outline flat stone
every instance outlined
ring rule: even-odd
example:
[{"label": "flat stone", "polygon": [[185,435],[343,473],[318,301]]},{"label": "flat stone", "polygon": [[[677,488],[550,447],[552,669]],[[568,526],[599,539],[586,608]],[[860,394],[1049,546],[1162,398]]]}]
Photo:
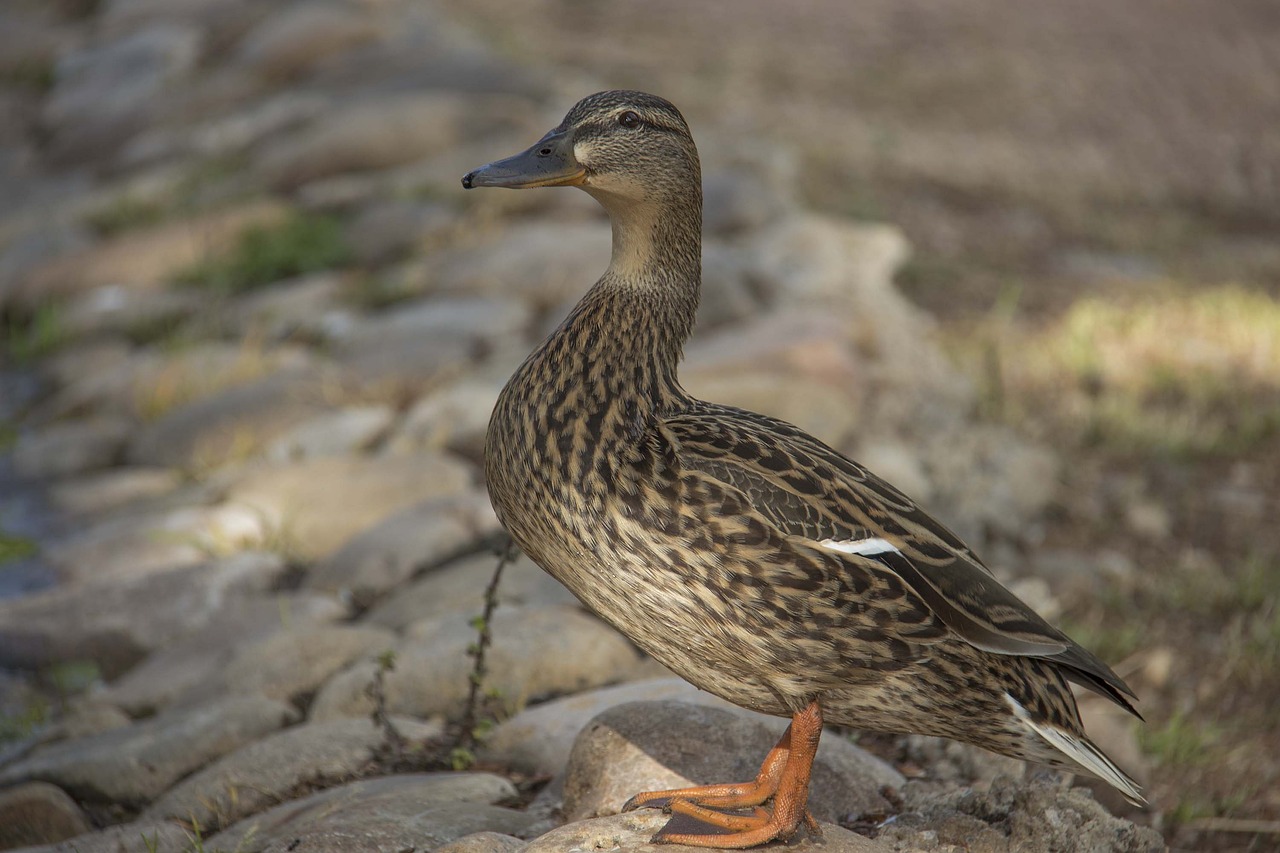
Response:
[{"label": "flat stone", "polygon": [[[359,607],[366,607],[406,583],[415,573],[444,561],[496,531],[498,524],[486,498],[471,492],[424,501],[404,509],[349,539],[343,546],[312,569],[304,581],[306,588],[342,595]],[[409,598],[416,603],[422,598],[410,593],[399,593],[383,605],[392,608],[395,602]],[[393,618],[375,623],[398,629],[408,624]],[[394,612],[408,614],[416,604],[411,604]],[[428,614],[420,613],[407,621],[414,621]]]},{"label": "flat stone", "polygon": [[575,740],[586,724],[605,710],[630,702],[668,700],[732,709],[728,703],[676,677],[657,677],[578,693],[531,706],[499,724],[484,741],[482,759],[530,775],[559,776],[565,769]]},{"label": "flat stone", "polygon": [[[372,761],[384,740],[384,733],[369,719],[349,719],[300,725],[269,736],[225,756],[172,788],[143,813],[145,818],[159,819],[172,818],[196,823],[207,834],[285,800],[290,793],[307,785],[319,788],[356,775]],[[442,734],[443,726],[400,718],[391,720],[400,734],[410,741],[420,742]]]},{"label": "flat stone", "polygon": [[206,561],[211,554],[223,554],[255,548],[265,543],[271,531],[262,517],[243,507],[233,506],[196,506],[107,517],[45,548],[42,556],[63,580],[72,581],[135,577],[174,570]]},{"label": "flat stone", "polygon": [[[346,237],[359,261],[365,265],[378,267],[402,257],[429,239],[442,237],[458,227],[458,213],[446,204],[382,198],[364,206],[346,227]],[[419,259],[412,263],[421,264]]]},{"label": "flat stone", "polygon": [[48,492],[50,502],[62,512],[75,515],[91,515],[105,513],[134,503],[148,500],[173,491],[181,485],[181,475],[172,469],[156,467],[132,466],[113,468],[109,470],[62,481],[52,486]]},{"label": "flat stone", "polygon": [[355,660],[370,658],[395,646],[398,638],[389,630],[373,627],[322,624],[293,628],[278,632],[238,650],[217,679],[207,685],[203,693],[209,697],[228,694],[255,694],[288,701],[312,692],[329,677]]},{"label": "flat stone", "polygon": [[[460,613],[478,613],[483,609],[484,593],[496,567],[497,556],[489,552],[483,552],[450,563],[430,571],[409,585],[398,589],[364,615],[365,622],[399,630],[403,629],[425,618]],[[500,606],[576,605],[576,599],[567,589],[525,556],[521,555],[505,567],[497,592],[497,600]]]},{"label": "flat stone", "polygon": [[[626,640],[598,620],[572,606],[504,607],[494,613],[491,632],[494,641],[488,652],[486,685],[497,691],[506,707],[515,710],[536,697],[576,692],[594,686],[624,680],[641,665],[640,656]],[[477,636],[469,621],[474,614],[458,613],[425,619],[414,624],[396,650],[396,667],[384,680],[387,708],[392,712],[418,717],[458,714],[469,688],[472,659],[465,653]],[[313,701],[309,717],[316,720],[368,715],[374,708],[365,691],[373,679],[376,663],[360,663],[328,681]]]},{"label": "flat stone", "polygon": [[148,656],[139,664],[98,692],[100,698],[137,716],[149,715],[175,704],[191,704],[189,697],[200,692],[207,684],[216,683],[237,651],[287,629],[334,622],[347,616],[347,608],[332,597],[310,592],[236,595],[202,627],[163,645]]},{"label": "flat stone", "polygon": [[61,788],[42,782],[30,782],[0,791],[0,850],[52,843],[89,832],[93,828],[85,812]]},{"label": "flat stone", "polygon": [[108,678],[123,672],[147,654],[211,622],[217,613],[236,602],[235,593],[259,591],[272,586],[284,568],[283,560],[274,555],[244,554],[179,570],[146,576],[63,585],[14,600],[0,602],[0,666],[37,670],[62,661],[93,660]]},{"label": "flat stone", "polygon": [[480,832],[464,836],[437,849],[434,853],[522,853],[527,846],[527,842],[518,837],[492,832]]},{"label": "flat stone", "polygon": [[243,506],[262,516],[285,537],[296,554],[302,558],[321,559],[333,553],[353,536],[365,531],[399,511],[433,498],[443,498],[470,492],[473,481],[473,469],[456,458],[439,452],[389,457],[321,457],[292,464],[253,471],[232,487],[227,499],[229,504]]},{"label": "flat stone", "polygon": [[608,223],[599,221],[558,223],[534,222],[517,225],[480,237],[474,245],[446,250],[435,254],[433,282],[438,291],[485,294],[521,302],[538,310],[547,310],[582,295],[607,267],[611,252],[612,232]]},{"label": "flat stone", "polygon": [[386,450],[393,453],[429,449],[451,449],[470,458],[482,459],[484,441],[491,413],[502,387],[498,382],[466,379],[428,393],[414,404],[404,418],[397,431],[386,443]]},{"label": "flat stone", "polygon": [[237,60],[259,75],[277,81],[289,80],[331,56],[380,37],[384,31],[385,24],[377,8],[363,7],[353,3],[321,3],[302,6],[287,6],[274,12],[255,26],[239,45]]},{"label": "flat stone", "polygon": [[19,476],[31,479],[65,477],[107,467],[115,463],[122,455],[123,448],[136,428],[126,419],[110,416],[98,416],[86,420],[57,423],[46,426],[37,432],[25,432],[21,434],[13,450],[14,469]]},{"label": "flat stone", "polygon": [[481,773],[439,773],[392,776],[355,782],[282,805],[247,819],[205,841],[206,849],[238,850],[242,853],[283,853],[291,849],[320,853],[380,853],[384,851],[433,850],[460,837],[483,830],[507,834],[521,832],[532,820],[523,813],[491,804],[515,798],[515,788],[502,777]]},{"label": "flat stone", "polygon": [[244,205],[124,233],[80,252],[54,259],[34,269],[18,283],[13,296],[19,303],[30,307],[47,300],[112,285],[121,285],[133,288],[153,289],[171,282],[177,274],[210,255],[229,250],[245,228],[275,224],[284,218],[287,209],[275,202],[252,202]]},{"label": "flat stone", "polygon": [[62,742],[39,749],[27,758],[0,769],[0,786],[36,779],[54,783],[81,800],[139,806],[154,799],[182,777],[210,761],[297,720],[298,713],[285,704],[262,697],[230,697],[201,707],[166,713],[138,723],[85,738]]},{"label": "flat stone", "polygon": [[21,853],[191,853],[193,840],[191,834],[184,828],[171,822],[139,821],[109,827],[77,836],[57,843],[23,849]]},{"label": "flat stone", "polygon": [[[389,401],[398,406],[406,404],[430,389],[462,376],[474,368],[476,360],[482,356],[485,345],[467,334],[402,334],[383,339],[370,338],[362,345],[339,349],[336,356],[341,366],[343,383],[356,391],[357,399],[375,398]],[[369,328],[356,322],[351,329]]]},{"label": "flat stone", "polygon": [[[778,724],[767,724],[758,716],[749,716],[720,708],[666,700],[625,704],[604,711],[586,725],[573,746],[565,779],[564,814],[570,820],[617,813],[628,799],[639,791],[659,790],[705,784],[752,780],[781,733]],[[809,808],[819,820],[837,821],[851,815],[887,812],[891,807],[880,792],[885,787],[900,787],[906,780],[894,768],[830,732],[821,740],[810,789]]]},{"label": "flat stone", "polygon": [[[649,841],[671,818],[659,811],[647,809],[629,813],[573,822],[532,840],[519,853],[576,853],[580,851],[635,851],[639,853],[702,853],[706,848],[674,844],[653,844]],[[784,849],[827,853],[912,853],[915,848],[894,847],[862,836],[828,823],[821,823],[822,839],[809,838],[803,832]]]},{"label": "flat stone", "polygon": [[380,169],[414,161],[480,135],[512,126],[528,111],[527,103],[501,96],[481,96],[444,92],[369,96],[334,106],[326,115],[293,134],[269,142],[255,159],[255,169],[264,181],[278,189],[292,190],[310,181],[342,173]]},{"label": "flat stone", "polygon": [[324,378],[319,371],[304,368],[282,370],[254,381],[236,385],[174,408],[139,431],[129,448],[128,457],[134,464],[146,464],[205,470],[248,457],[275,439],[329,409],[324,399]]},{"label": "flat stone", "polygon": [[343,274],[331,271],[321,271],[274,283],[269,287],[239,297],[226,310],[231,325],[243,335],[256,335],[272,341],[286,340],[292,337],[306,339],[326,339],[328,324],[348,315],[348,308],[339,301],[345,282]]},{"label": "flat stone", "polygon": [[67,334],[79,337],[112,334],[128,334],[140,329],[177,328],[181,322],[198,311],[206,300],[193,289],[179,290],[140,290],[120,284],[111,284],[84,292],[67,306],[60,317],[60,324]]},{"label": "flat stone", "polygon": [[398,304],[367,319],[355,326],[348,337],[341,342],[341,352],[357,358],[360,353],[386,346],[398,339],[425,337],[459,337],[476,344],[493,344],[514,337],[521,337],[530,324],[531,312],[522,302],[513,299],[485,296],[435,295]]},{"label": "flat stone", "polygon": [[342,455],[364,451],[386,433],[396,416],[395,411],[387,406],[370,405],[347,408],[314,417],[274,440],[266,449],[265,456],[271,462],[286,462],[322,456]]}]

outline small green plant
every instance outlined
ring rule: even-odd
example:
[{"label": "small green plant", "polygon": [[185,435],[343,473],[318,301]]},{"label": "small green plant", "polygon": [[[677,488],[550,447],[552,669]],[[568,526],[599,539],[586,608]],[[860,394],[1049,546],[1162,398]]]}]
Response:
[{"label": "small green plant", "polygon": [[53,302],[41,306],[28,316],[21,318],[9,317],[5,324],[5,342],[8,356],[18,363],[24,363],[36,360],[51,353],[66,341],[66,331],[63,326],[60,309]]},{"label": "small green plant", "polygon": [[38,550],[36,543],[28,539],[8,533],[0,528],[0,566],[8,562],[23,559],[32,555]]},{"label": "small green plant", "polygon": [[98,209],[91,212],[87,217],[87,223],[102,236],[109,236],[133,229],[155,224],[163,220],[167,214],[166,205],[157,199],[144,198],[134,195],[123,195]]},{"label": "small green plant", "polygon": [[1220,740],[1221,732],[1218,727],[1193,720],[1190,714],[1179,710],[1162,726],[1149,725],[1142,730],[1141,740],[1144,750],[1152,755],[1161,766],[1182,766],[1197,765],[1206,759],[1212,747]]},{"label": "small green plant", "polygon": [[252,227],[243,232],[233,249],[224,255],[208,259],[179,274],[178,281],[183,284],[204,287],[227,293],[239,293],[290,277],[340,266],[350,259],[351,251],[344,241],[339,223],[331,217],[306,214],[296,214],[276,225]]}]

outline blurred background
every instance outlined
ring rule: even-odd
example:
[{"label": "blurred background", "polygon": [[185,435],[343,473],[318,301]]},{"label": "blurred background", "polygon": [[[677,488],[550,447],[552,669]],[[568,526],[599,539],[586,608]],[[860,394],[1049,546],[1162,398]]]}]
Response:
[{"label": "blurred background", "polygon": [[[708,182],[707,306],[690,357],[691,389],[792,417],[895,481],[972,539],[1019,592],[1119,671],[1140,693],[1146,726],[1112,725],[1148,781],[1161,831],[1186,850],[1272,849],[1280,840],[1280,50],[1280,6],[1271,0],[1075,0],[1060,3],[797,0],[590,2],[586,0],[321,0],[263,4],[244,0],[7,0],[0,9],[0,588],[0,631],[30,639],[38,596],[103,575],[120,554],[157,571],[248,548],[281,551],[296,578],[365,526],[311,518],[285,536],[280,517],[239,511],[261,468],[447,450],[474,478],[487,407],[510,367],[591,282],[608,256],[608,227],[580,193],[460,193],[458,175],[531,143],[583,95],[604,88],[642,88],[675,101],[694,128]],[[67,651],[8,651],[5,738],[42,715],[32,697],[75,692],[123,673],[152,649],[138,642],[120,661],[73,642]],[[810,298],[791,286],[784,268],[818,264],[828,244],[840,246],[827,278],[853,281],[845,330],[779,311]],[[308,472],[302,502],[345,483]],[[403,505],[429,497],[407,486]]]}]

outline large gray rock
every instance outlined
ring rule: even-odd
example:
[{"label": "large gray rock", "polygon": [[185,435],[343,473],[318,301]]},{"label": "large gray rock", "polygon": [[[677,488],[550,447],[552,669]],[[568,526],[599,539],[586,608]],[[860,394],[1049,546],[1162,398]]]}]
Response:
[{"label": "large gray rock", "polygon": [[491,804],[514,798],[516,791],[506,779],[484,773],[441,773],[392,776],[356,782],[281,805],[241,822],[205,841],[207,849],[237,850],[241,853],[284,853],[290,850],[304,850],[310,853],[377,853],[406,850],[432,850],[457,838],[483,830],[509,834],[521,832],[532,820],[523,813]]},{"label": "large gray rock", "polygon": [[[262,739],[225,756],[172,788],[146,810],[144,817],[156,819],[173,818],[197,823],[207,834],[281,802],[292,792],[305,785],[319,788],[356,775],[372,761],[384,740],[384,733],[369,719],[351,719],[297,726]],[[392,721],[400,735],[415,743],[442,734],[442,725],[397,718]]]},{"label": "large gray rock", "polygon": [[902,792],[905,806],[896,819],[881,828],[880,841],[899,846],[908,844],[921,851],[949,851],[958,848],[991,853],[1153,853],[1167,849],[1159,832],[1113,816],[1083,790],[1061,788],[1052,784],[1029,784],[1005,778],[997,779],[988,791],[953,789],[939,793],[929,790],[929,786],[911,782]]},{"label": "large gray rock", "polygon": [[565,770],[576,738],[587,723],[608,709],[631,702],[670,700],[732,709],[729,704],[679,678],[661,677],[611,686],[567,696],[531,706],[499,724],[484,741],[482,759],[527,774],[557,776]]},{"label": "large gray rock", "polygon": [[[310,589],[340,594],[360,607],[366,607],[407,582],[417,573],[472,547],[483,537],[496,531],[498,524],[486,498],[472,492],[424,501],[402,510],[351,538],[339,549],[316,566],[306,577],[305,586]],[[397,614],[412,614],[421,598],[412,592],[421,582],[404,592],[390,598],[379,607],[393,608]],[[421,612],[406,619],[371,620],[388,627],[399,628],[430,613]]]},{"label": "large gray rock", "polygon": [[100,698],[137,716],[149,715],[176,703],[186,704],[208,684],[216,683],[237,651],[283,631],[340,620],[347,615],[347,608],[334,597],[310,592],[234,596],[202,627],[164,644],[139,664],[97,693]]},{"label": "large gray rock", "polygon": [[[493,644],[488,651],[486,687],[496,690],[506,706],[515,710],[534,697],[575,692],[590,687],[627,679],[641,664],[640,656],[626,640],[595,618],[571,606],[499,608],[492,621]],[[386,703],[389,711],[419,717],[459,713],[468,691],[472,659],[465,654],[477,635],[469,620],[476,614],[459,613],[425,619],[413,624],[396,651],[396,667],[385,678]],[[318,720],[367,715],[374,707],[366,692],[377,665],[371,663],[358,664],[335,677],[321,689],[311,707],[310,718]]]},{"label": "large gray rock", "polygon": [[[630,703],[606,710],[586,725],[574,745],[566,772],[564,811],[569,820],[616,813],[629,798],[639,792],[754,779],[764,757],[781,735],[776,725],[726,709],[667,701]],[[886,787],[900,787],[906,780],[894,768],[837,736],[829,734],[822,741],[814,764],[808,808],[821,820],[838,820],[867,813],[883,813],[891,807],[880,791]]]},{"label": "large gray rock", "polygon": [[312,418],[274,440],[266,449],[265,456],[271,462],[280,463],[316,457],[359,453],[374,445],[388,430],[397,415],[391,407],[379,405],[368,405],[341,409]]},{"label": "large gray rock", "polygon": [[48,494],[51,503],[62,512],[77,515],[90,515],[103,513],[148,500],[176,490],[181,484],[181,475],[176,471],[166,468],[129,466],[113,468],[109,470],[63,481],[50,487]]},{"label": "large gray rock", "polygon": [[436,853],[521,853],[528,844],[523,839],[508,835],[485,831],[464,836],[437,849]]},{"label": "large gray rock", "polygon": [[117,461],[135,428],[128,420],[110,415],[48,425],[37,431],[22,433],[13,450],[14,469],[20,476],[32,479],[65,477],[107,467]]},{"label": "large gray rock", "polygon": [[361,7],[354,3],[328,2],[282,7],[256,25],[240,44],[237,60],[259,75],[275,81],[287,80],[334,55],[380,37],[384,32],[386,24],[377,8]]},{"label": "large gray rock", "polygon": [[398,94],[361,98],[331,109],[326,115],[295,133],[268,143],[256,158],[255,168],[264,181],[280,189],[293,189],[307,182],[346,172],[380,169],[406,163],[452,148],[464,140],[513,125],[528,109],[522,101],[499,96],[466,96],[454,93]]},{"label": "large gray rock", "polygon": [[488,423],[502,385],[496,381],[486,381],[468,378],[439,389],[430,391],[415,403],[406,415],[398,430],[385,444],[388,452],[410,452],[423,449],[450,449],[472,458],[481,459]]},{"label": "large gray rock", "polygon": [[[483,609],[484,593],[496,568],[497,556],[487,551],[448,564],[429,572],[409,585],[398,590],[364,615],[365,622],[395,629],[403,629],[425,618],[460,613],[478,613]],[[573,605],[577,601],[568,590],[525,556],[521,555],[505,567],[497,592],[497,600],[501,606]]]},{"label": "large gray rock", "polygon": [[89,737],[62,742],[39,749],[30,756],[0,770],[0,786],[38,779],[56,784],[81,800],[139,806],[153,800],[179,779],[212,760],[297,720],[297,712],[283,703],[261,697],[232,697],[197,708],[161,714],[151,719]]},{"label": "large gray rock", "polygon": [[11,601],[0,602],[0,665],[35,670],[61,661],[93,660],[109,678],[120,673],[149,653],[210,623],[219,612],[240,602],[238,594],[259,592],[273,585],[286,567],[278,556],[261,554],[244,554],[183,569],[148,576],[64,585]]},{"label": "large gray rock", "polygon": [[[641,810],[636,812],[573,822],[536,838],[520,849],[518,853],[576,853],[580,851],[636,851],[640,853],[700,853],[707,848],[673,844],[655,845],[649,841],[667,822],[670,816],[654,810]],[[822,823],[822,839],[809,838],[802,830],[785,849],[789,851],[810,851],[826,853],[913,853],[914,848],[891,846],[882,842],[869,839],[828,823]]]},{"label": "large gray rock", "polygon": [[0,850],[52,843],[89,832],[92,827],[85,812],[60,788],[43,782],[29,782],[0,792]]},{"label": "large gray rock", "polygon": [[194,838],[187,829],[169,821],[138,821],[108,827],[100,830],[79,835],[57,843],[23,849],[21,853],[191,853]]},{"label": "large gray rock", "polygon": [[302,558],[326,558],[351,538],[398,512],[430,499],[457,496],[471,492],[474,476],[473,469],[458,458],[444,453],[424,453],[391,457],[320,457],[289,465],[266,467],[250,472],[230,489],[227,499],[229,505],[241,506],[259,515],[288,542],[291,550]]}]

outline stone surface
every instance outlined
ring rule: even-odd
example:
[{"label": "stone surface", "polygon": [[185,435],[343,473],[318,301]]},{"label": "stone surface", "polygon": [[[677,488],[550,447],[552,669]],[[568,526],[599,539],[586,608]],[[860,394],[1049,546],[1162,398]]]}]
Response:
[{"label": "stone surface", "polygon": [[[586,725],[575,742],[566,772],[564,814],[570,820],[615,813],[636,792],[714,783],[753,780],[765,755],[777,741],[785,722],[768,726],[759,716],[748,716],[721,708],[666,701],[627,703],[606,710]],[[869,813],[884,813],[890,806],[880,792],[885,787],[898,788],[906,781],[895,769],[830,732],[821,742],[813,771],[808,807],[819,820],[833,821]]]},{"label": "stone surface", "polygon": [[61,510],[70,514],[85,515],[102,513],[162,495],[177,489],[181,482],[180,474],[170,468],[127,466],[66,480],[51,487],[49,493],[50,502]]},{"label": "stone surface", "polygon": [[[363,616],[367,622],[394,629],[403,629],[425,618],[460,613],[479,613],[483,608],[484,592],[496,568],[497,555],[486,551],[447,564],[428,572],[410,584],[398,589]],[[499,606],[575,605],[577,601],[568,590],[525,556],[521,555],[505,567],[497,591]]]},{"label": "stone surface", "polygon": [[386,432],[395,418],[395,412],[388,406],[371,405],[348,408],[320,415],[305,422],[276,439],[266,448],[265,455],[269,461],[279,463],[323,456],[332,456],[363,452],[379,440]]},{"label": "stone surface", "polygon": [[[349,539],[344,545],[309,572],[304,582],[307,588],[341,594],[360,607],[366,607],[409,581],[415,573],[437,565],[460,552],[473,547],[484,535],[494,533],[498,525],[485,497],[466,493],[422,502],[402,510]],[[420,583],[386,600],[384,605],[400,614],[411,614],[422,598],[414,593]],[[396,629],[428,614],[423,612],[406,621],[398,618],[373,621]]]},{"label": "stone surface", "polygon": [[[351,719],[307,724],[290,728],[238,749],[180,782],[149,807],[143,817],[155,819],[176,818],[197,823],[208,834],[287,799],[291,793],[307,786],[319,787],[350,778],[366,768],[384,742],[384,733],[369,719]],[[397,718],[392,721],[399,733],[413,743],[441,735],[442,725]]]},{"label": "stone surface", "polygon": [[57,743],[40,749],[25,759],[0,769],[0,786],[36,779],[51,782],[81,800],[142,806],[169,788],[174,782],[211,760],[297,720],[297,712],[282,703],[261,697],[232,697],[197,708],[162,714],[148,720],[89,737]]},{"label": "stone surface", "polygon": [[520,831],[531,822],[523,813],[491,804],[514,798],[516,790],[503,778],[484,773],[443,773],[392,776],[355,782],[282,805],[241,822],[207,840],[206,849],[238,850],[242,853],[284,853],[290,849],[329,853],[377,853],[381,851],[432,850],[457,838],[483,830],[509,834]]},{"label": "stone surface", "polygon": [[[639,853],[698,853],[707,849],[671,844],[654,845],[649,841],[666,823],[670,817],[654,810],[641,811],[574,822],[547,833],[531,841],[520,853],[576,853],[580,851],[635,851]],[[831,853],[913,853],[915,848],[908,846],[893,846],[866,838],[828,823],[821,823],[822,839],[814,839],[801,834],[788,845],[777,849]]]},{"label": "stone surface", "polygon": [[434,853],[520,853],[526,848],[527,844],[523,839],[508,835],[485,831],[464,836],[437,849]]},{"label": "stone surface", "polygon": [[430,499],[461,495],[472,488],[473,469],[455,457],[442,453],[422,453],[391,457],[318,457],[289,465],[266,467],[251,472],[231,488],[227,501],[258,514],[289,543],[290,548],[298,557],[316,559],[333,553],[348,540],[395,513]]},{"label": "stone surface", "polygon": [[31,479],[65,477],[107,467],[118,461],[134,428],[130,422],[122,418],[110,416],[100,416],[80,421],[64,422],[44,427],[41,431],[21,434],[13,451],[15,471],[21,476]]},{"label": "stone surface", "polygon": [[285,7],[275,11],[252,30],[240,44],[238,60],[256,73],[275,80],[284,80],[298,75],[335,54],[348,50],[379,37],[384,29],[374,10],[354,3],[328,2]]},{"label": "stone surface", "polygon": [[191,834],[182,827],[170,822],[139,821],[133,823],[121,824],[80,835],[58,843],[23,849],[22,853],[190,853],[193,842]]},{"label": "stone surface", "polygon": [[424,449],[450,449],[475,459],[482,458],[485,435],[492,410],[502,386],[498,383],[473,380],[464,380],[431,392],[416,402],[408,412],[396,433],[387,441],[386,448],[389,452],[408,452]]},{"label": "stone surface", "polygon": [[92,827],[85,812],[61,788],[42,782],[30,782],[0,791],[0,850],[46,844],[74,837],[90,831]]},{"label": "stone surface", "polygon": [[64,585],[16,600],[0,602],[0,665],[36,670],[61,661],[93,660],[109,678],[124,671],[150,652],[211,622],[218,612],[237,603],[236,593],[257,592],[273,584],[284,568],[283,562],[273,555],[245,554],[151,576]]},{"label": "stone surface", "polygon": [[203,626],[166,643],[146,657],[143,661],[99,692],[99,697],[137,716],[149,715],[176,703],[188,703],[208,684],[217,683],[225,668],[239,650],[290,628],[298,629],[312,624],[333,622],[347,616],[347,608],[333,597],[311,592],[236,595]]},{"label": "stone surface", "polygon": [[708,693],[701,691],[682,679],[673,677],[660,677],[591,690],[533,705],[499,724],[484,741],[482,758],[526,774],[557,776],[564,771],[576,738],[588,722],[608,709],[631,702],[669,700],[720,707],[730,709],[730,705]]},{"label": "stone surface", "polygon": [[[566,693],[625,679],[640,666],[640,656],[626,640],[590,615],[570,606],[499,608],[492,620],[493,644],[487,653],[487,684],[498,692],[504,705],[514,710],[536,697]],[[413,624],[396,650],[396,668],[385,678],[386,705],[391,712],[420,717],[442,714],[457,715],[467,694],[472,663],[465,650],[475,641],[475,629],[468,623],[476,613],[459,613],[425,619]],[[322,688],[311,706],[310,717],[315,720],[367,715],[373,709],[365,690],[372,680],[375,664],[364,662],[338,675]]]}]

